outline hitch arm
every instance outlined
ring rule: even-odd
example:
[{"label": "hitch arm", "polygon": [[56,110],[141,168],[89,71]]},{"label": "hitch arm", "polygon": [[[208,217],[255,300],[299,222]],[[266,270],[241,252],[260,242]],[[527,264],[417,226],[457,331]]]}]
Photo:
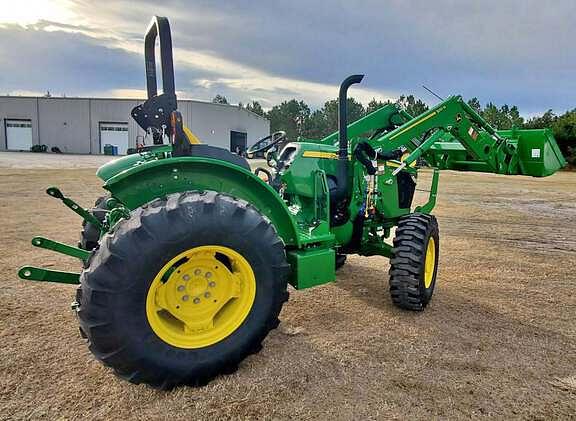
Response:
[{"label": "hitch arm", "polygon": [[90,252],[85,250],[84,250],[42,237],[34,237],[32,240],[32,245],[41,248],[54,251],[65,255],[77,258],[85,262],[89,260]]},{"label": "hitch arm", "polygon": [[54,187],[51,187],[46,190],[47,194],[55,198],[59,199],[69,208],[77,214],[81,216],[84,220],[94,225],[101,231],[103,230],[102,223],[89,212],[83,208],[71,199],[64,196],[62,192],[58,188]]},{"label": "hitch arm", "polygon": [[30,266],[24,266],[18,271],[18,275],[21,279],[44,282],[52,282],[68,284],[80,284],[79,278],[81,276],[77,273],[56,271]]}]

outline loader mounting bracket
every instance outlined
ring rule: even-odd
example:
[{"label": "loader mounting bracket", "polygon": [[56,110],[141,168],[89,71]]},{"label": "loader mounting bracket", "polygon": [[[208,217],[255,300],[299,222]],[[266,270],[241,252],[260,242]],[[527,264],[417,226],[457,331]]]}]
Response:
[{"label": "loader mounting bracket", "polygon": [[423,205],[419,206],[415,208],[415,212],[426,213],[426,214],[430,213],[435,206],[437,197],[438,184],[439,180],[439,169],[434,167],[433,172],[432,180],[429,193],[429,198],[427,202]]}]

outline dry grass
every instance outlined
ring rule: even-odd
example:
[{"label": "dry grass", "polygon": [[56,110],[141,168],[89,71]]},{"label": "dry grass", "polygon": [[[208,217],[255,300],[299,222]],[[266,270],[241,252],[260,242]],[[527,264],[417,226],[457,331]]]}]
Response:
[{"label": "dry grass", "polygon": [[391,306],[387,290],[387,261],[382,258],[351,257],[339,274],[338,282],[307,291],[293,292],[282,313],[282,326],[268,337],[262,352],[246,360],[235,374],[218,378],[203,389],[181,388],[166,393],[122,382],[92,358],[78,334],[77,323],[69,308],[75,288],[62,285],[27,283],[16,278],[17,267],[28,262],[73,270],[79,266],[74,260],[33,249],[28,241],[35,234],[75,244],[80,221],[60,204],[43,193],[46,186],[55,184],[87,206],[101,193],[93,170],[1,169],[0,174],[0,210],[3,220],[0,262],[0,419],[82,419],[321,418],[340,419],[391,418],[406,419],[482,417],[543,419],[575,417],[576,411],[574,380],[576,373],[576,302],[574,295],[576,256],[576,173],[562,173],[546,179],[443,173],[437,211],[441,232],[441,266],[435,298],[425,313],[406,313]]}]

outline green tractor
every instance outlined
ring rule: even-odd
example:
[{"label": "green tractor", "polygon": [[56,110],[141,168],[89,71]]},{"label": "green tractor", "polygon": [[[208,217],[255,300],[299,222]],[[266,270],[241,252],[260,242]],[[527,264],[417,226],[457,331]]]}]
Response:
[{"label": "green tractor", "polygon": [[[286,145],[271,161],[272,168],[259,168],[253,173],[245,159],[226,150],[194,142],[176,107],[170,30],[167,18],[155,17],[144,38],[148,100],[133,110],[132,116],[158,143],[102,166],[97,173],[107,193],[92,210],[84,209],[53,186],[46,191],[85,219],[79,249],[40,237],[33,238],[32,245],[79,258],[84,264],[80,274],[27,266],[19,270],[21,279],[79,284],[74,304],[81,331],[95,357],[128,381],[166,389],[177,385],[201,385],[220,374],[233,372],[242,360],[261,349],[262,340],[279,324],[279,314],[288,297],[288,284],[298,290],[335,281],[337,269],[349,254],[390,258],[389,286],[392,303],[405,310],[422,311],[430,301],[436,284],[440,245],[438,222],[431,213],[435,205],[439,171],[443,169],[541,177],[552,174],[566,164],[549,130],[524,130],[496,131],[458,96],[451,97],[415,118],[396,105],[387,105],[347,126],[346,109],[348,87],[361,81],[362,75],[346,77],[339,90],[339,130],[321,140],[300,140]],[[427,201],[417,207],[412,204],[420,166],[432,166],[433,176]],[[157,93],[155,42],[159,37],[163,93]],[[166,134],[171,143],[160,144]]]}]

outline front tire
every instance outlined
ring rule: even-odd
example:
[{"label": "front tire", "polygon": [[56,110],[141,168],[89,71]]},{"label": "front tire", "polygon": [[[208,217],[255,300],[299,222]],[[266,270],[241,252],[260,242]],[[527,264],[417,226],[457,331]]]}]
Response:
[{"label": "front tire", "polygon": [[431,300],[435,286],[438,266],[439,248],[439,230],[436,218],[432,215],[415,213],[402,217],[399,221],[393,243],[393,256],[390,261],[390,292],[393,303],[403,309],[417,311],[423,310]]},{"label": "front tire", "polygon": [[120,222],[114,232],[103,237],[86,270],[82,273],[79,315],[81,329],[87,336],[90,349],[96,357],[121,377],[133,383],[146,383],[159,388],[170,388],[177,385],[203,385],[219,374],[233,372],[243,359],[259,350],[266,335],[279,324],[278,316],[288,296],[286,289],[288,269],[283,243],[272,224],[248,203],[222,194],[187,192],[156,200],[134,211],[130,219]]},{"label": "front tire", "polygon": [[335,269],[336,271],[340,269],[345,263],[347,259],[347,255],[345,254],[343,254],[337,253],[335,259]]}]

